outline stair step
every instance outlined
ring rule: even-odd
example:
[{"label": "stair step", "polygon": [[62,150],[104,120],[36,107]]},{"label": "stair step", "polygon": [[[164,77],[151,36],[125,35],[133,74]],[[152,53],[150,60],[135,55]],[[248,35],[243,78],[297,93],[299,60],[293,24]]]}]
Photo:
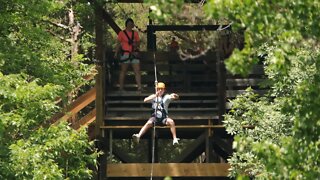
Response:
[{"label": "stair step", "polygon": [[[122,112],[120,111],[125,111],[130,112],[128,111],[135,112],[139,112],[144,111],[144,112],[148,111],[146,112],[151,112],[151,109],[149,108],[139,108],[135,107],[129,108],[128,107],[120,108],[121,107],[117,108],[109,107],[108,109],[107,107],[107,112],[113,111],[117,111]],[[172,112],[186,111],[188,112],[192,111],[191,112],[197,111],[199,112],[208,111],[215,111],[219,108],[169,108],[169,113]]]},{"label": "stair step", "polygon": [[[201,103],[201,104],[205,103],[208,104],[212,103],[216,103],[219,101],[217,100],[180,100],[176,101],[173,101],[169,104],[196,104]],[[107,104],[111,105],[116,104],[151,104],[149,103],[144,103],[143,101],[133,100],[111,100],[107,101]]]},{"label": "stair step", "polygon": [[[127,116],[123,117],[115,116],[106,116],[105,118],[106,120],[123,121],[136,120],[140,121],[141,120],[145,120],[149,118],[150,116],[150,115],[148,116]],[[169,117],[173,118],[171,119],[178,120],[217,120],[218,118],[218,116],[173,116],[175,115]]]},{"label": "stair step", "polygon": [[[177,125],[175,126],[178,130],[179,128],[183,129],[187,129],[202,128],[200,129],[205,128],[211,128],[218,129],[222,129],[225,127],[222,125]],[[124,126],[100,126],[101,129],[139,129],[143,127],[141,126],[126,126],[122,125]],[[160,129],[166,128],[170,128],[170,126],[157,126],[155,127]]]},{"label": "stair step", "polygon": [[[107,92],[107,97],[129,97],[127,96],[134,97],[146,97],[150,95],[151,93],[155,93],[154,92],[148,93],[150,92],[145,92],[139,93],[136,91],[128,91],[122,92],[118,91],[114,91],[112,92]],[[192,92],[188,93],[182,92],[183,93],[176,92],[179,94],[180,98],[185,97],[197,97],[199,100],[199,97],[217,97],[217,93],[213,92]]]}]

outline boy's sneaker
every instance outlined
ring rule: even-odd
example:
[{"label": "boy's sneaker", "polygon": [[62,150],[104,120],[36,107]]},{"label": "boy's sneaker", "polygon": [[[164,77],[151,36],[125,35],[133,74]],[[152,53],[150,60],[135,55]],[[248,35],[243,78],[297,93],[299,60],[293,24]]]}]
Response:
[{"label": "boy's sneaker", "polygon": [[180,143],[177,141],[181,140],[178,138],[174,138],[173,141],[173,145],[178,145]]},{"label": "boy's sneaker", "polygon": [[133,134],[132,137],[134,142],[138,144],[140,139],[139,135],[137,134]]}]

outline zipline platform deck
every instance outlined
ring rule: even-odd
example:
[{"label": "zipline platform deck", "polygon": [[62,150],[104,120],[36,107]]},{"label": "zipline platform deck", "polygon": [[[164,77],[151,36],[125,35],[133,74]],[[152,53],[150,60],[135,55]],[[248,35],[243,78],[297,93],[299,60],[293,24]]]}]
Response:
[{"label": "zipline platform deck", "polygon": [[[153,166],[154,171],[153,174],[154,177],[164,177],[168,176],[173,177],[225,177],[228,175],[228,170],[230,167],[230,165],[226,163],[155,163]],[[150,177],[151,168],[152,168],[150,163],[128,163],[124,164],[107,164],[107,173],[109,177]]]},{"label": "zipline platform deck", "polygon": [[[181,152],[169,162],[161,162],[158,152],[159,151],[158,142],[170,142],[169,146],[172,146],[172,135],[168,126],[156,126],[155,162],[154,167],[153,177],[162,177],[170,176],[174,179],[227,179],[228,171],[230,165],[226,163],[232,152],[232,136],[227,134],[226,130],[221,121],[221,114],[229,109],[228,99],[232,99],[243,92],[247,87],[251,87],[259,94],[265,93],[266,89],[259,88],[259,84],[263,82],[264,76],[262,65],[256,65],[248,77],[234,76],[225,71],[223,61],[217,61],[218,57],[215,52],[196,59],[181,61],[176,53],[166,52],[159,52],[155,54],[157,65],[157,81],[166,83],[166,93],[177,93],[181,97],[177,100],[172,101],[169,107],[169,116],[175,121],[177,137],[190,142],[186,147],[181,147]],[[114,66],[110,65],[110,77],[107,82],[106,93],[104,125],[100,126],[104,133],[107,144],[106,148],[122,163],[107,163],[106,168],[106,173],[109,179],[144,179],[150,176],[152,163],[146,163],[152,160],[151,152],[152,128],[148,130],[141,140],[140,144],[132,147],[133,152],[129,153],[121,147],[111,144],[116,140],[125,140],[130,143],[133,134],[137,133],[150,117],[152,112],[151,103],[144,103],[142,99],[155,92],[154,83],[155,79],[153,53],[147,52],[142,54],[141,66],[142,82],[144,90],[140,92],[136,91],[136,87],[134,75],[130,66],[125,82],[125,92],[118,91],[119,86],[118,82],[119,72]],[[146,157],[142,162],[132,158],[132,153],[143,153]],[[140,152],[136,149],[141,148],[141,143],[148,148]],[[200,156],[201,162],[195,163]]]},{"label": "zipline platform deck", "polygon": [[[109,61],[110,75],[107,88],[105,105],[106,109],[105,122],[101,128],[112,131],[113,138],[126,139],[130,139],[133,133],[137,133],[150,117],[152,112],[151,103],[144,103],[142,99],[155,92],[154,85],[155,78],[154,65],[154,59],[156,62],[158,82],[164,82],[166,85],[166,93],[170,93],[174,92],[180,95],[180,99],[171,102],[169,109],[169,115],[175,122],[179,138],[195,139],[206,130],[213,131],[215,135],[219,135],[223,137],[227,137],[226,131],[219,121],[219,99],[223,94],[219,96],[218,88],[219,86],[218,79],[221,66],[217,60],[219,56],[215,52],[211,52],[204,56],[194,59],[182,61],[177,53],[173,52],[143,52],[140,64],[142,83],[144,90],[138,93],[133,71],[130,65],[125,81],[125,92],[118,91],[119,86],[118,82],[119,72],[112,60]],[[251,87],[256,89],[263,80],[263,70],[261,65],[256,65],[248,77],[234,76],[225,71],[224,81],[225,93],[224,103],[226,103],[226,108],[229,108],[227,99],[231,99],[244,92],[244,88]],[[167,139],[171,138],[170,130],[166,127],[157,127],[159,135],[163,138]],[[258,93],[264,93],[264,89],[260,89]]]},{"label": "zipline platform deck", "polygon": [[[169,115],[175,122],[179,138],[188,139],[195,139],[205,130],[217,129],[220,133],[225,132],[223,127],[218,124],[217,107],[218,101],[216,87],[216,70],[214,57],[205,56],[200,59],[195,59],[191,61],[181,61],[177,53],[167,52],[155,54],[157,69],[157,76],[158,82],[164,82],[166,85],[166,93],[179,93],[180,99],[171,102],[169,109]],[[134,133],[138,133],[140,129],[150,117],[152,113],[151,103],[144,103],[143,99],[151,94],[155,92],[154,85],[155,78],[153,53],[146,53],[140,62],[142,82],[144,89],[141,93],[137,91],[133,72],[129,72],[125,81],[125,92],[117,91],[118,87],[117,78],[119,74],[118,70],[111,76],[115,78],[107,93],[105,125],[100,128],[111,130],[114,138],[125,139],[130,139]],[[169,126],[157,126],[157,135],[163,139],[172,139]],[[149,137],[150,131],[144,136]],[[128,70],[132,71],[131,66]]]}]

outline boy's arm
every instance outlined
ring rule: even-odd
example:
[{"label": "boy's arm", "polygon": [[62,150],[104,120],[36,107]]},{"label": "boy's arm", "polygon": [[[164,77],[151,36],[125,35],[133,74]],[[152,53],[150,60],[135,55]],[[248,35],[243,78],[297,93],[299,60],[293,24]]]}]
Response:
[{"label": "boy's arm", "polygon": [[144,102],[151,102],[155,97],[156,99],[156,94],[152,94],[150,95],[144,99]]},{"label": "boy's arm", "polygon": [[170,99],[175,100],[179,99],[179,95],[175,93],[171,93],[170,95]]}]

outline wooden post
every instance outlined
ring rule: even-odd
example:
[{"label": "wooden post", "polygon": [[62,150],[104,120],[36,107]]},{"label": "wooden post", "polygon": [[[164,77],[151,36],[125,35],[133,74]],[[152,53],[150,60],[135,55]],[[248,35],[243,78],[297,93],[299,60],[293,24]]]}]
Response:
[{"label": "wooden post", "polygon": [[217,67],[218,83],[218,108],[219,124],[222,124],[223,118],[224,113],[225,115],[226,109],[226,71],[223,56],[221,56],[221,51],[219,50],[218,49],[216,54],[217,56],[217,64],[216,69]]},{"label": "wooden post", "polygon": [[[103,140],[103,134],[100,128],[103,124],[104,120],[105,108],[104,109],[105,98],[104,94],[105,90],[105,69],[104,56],[103,33],[103,29],[102,10],[96,2],[94,7],[95,13],[95,28],[96,54],[95,53],[96,60],[96,69],[98,73],[95,78],[96,82],[95,87],[96,85],[96,99],[95,103],[96,109],[96,120],[94,132],[94,136],[97,141],[97,147],[101,150],[106,152],[106,143],[104,138]],[[106,177],[107,156],[105,152],[98,160],[99,164],[98,169],[97,179],[105,179]]]},{"label": "wooden post", "polygon": [[147,28],[147,47],[148,51],[156,51],[156,38],[155,31],[153,27],[153,25],[148,25]]},{"label": "wooden post", "polygon": [[212,140],[211,131],[210,133],[211,129],[208,129],[206,134],[205,145],[205,153],[206,157],[205,161],[206,163],[210,163],[213,162],[213,147],[211,142]]}]

